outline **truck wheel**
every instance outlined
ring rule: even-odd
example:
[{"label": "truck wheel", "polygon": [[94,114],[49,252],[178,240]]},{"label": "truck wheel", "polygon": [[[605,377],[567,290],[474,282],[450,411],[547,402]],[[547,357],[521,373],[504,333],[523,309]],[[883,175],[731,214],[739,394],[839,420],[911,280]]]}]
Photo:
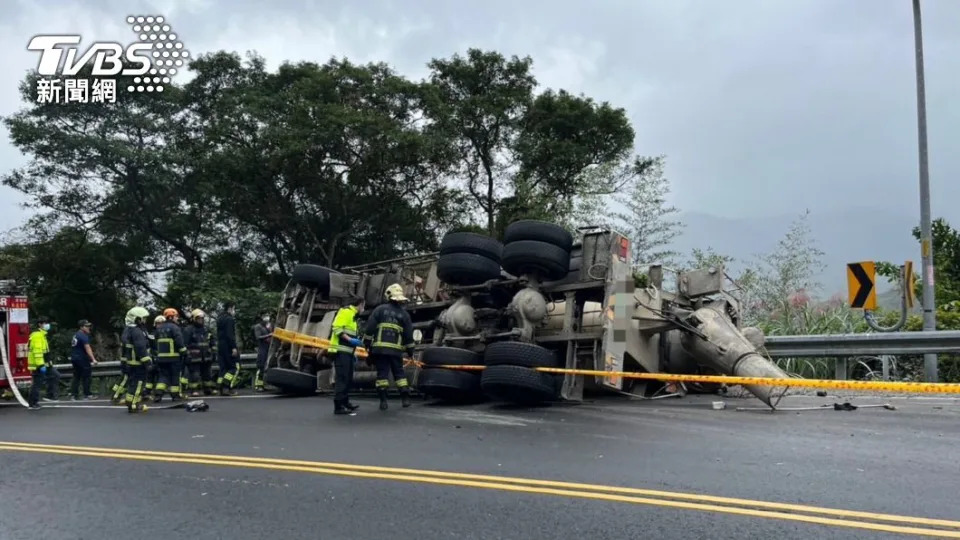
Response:
[{"label": "truck wheel", "polygon": [[516,366],[531,368],[548,367],[552,368],[559,367],[559,360],[552,351],[538,345],[522,342],[501,341],[489,344],[485,349],[484,360],[487,366],[503,365]]},{"label": "truck wheel", "polygon": [[421,371],[417,386],[418,391],[430,397],[452,402],[464,402],[477,401],[482,395],[480,384],[480,374],[455,370],[434,368]]},{"label": "truck wheel", "polygon": [[540,241],[528,240],[518,240],[505,245],[502,257],[503,268],[512,275],[518,276],[529,273],[536,274],[549,281],[559,280],[566,277],[569,272],[570,257],[569,252],[552,244]]},{"label": "truck wheel", "polygon": [[307,264],[301,264],[294,267],[292,274],[292,280],[303,286],[317,289],[324,295],[328,295],[330,291],[330,274],[339,272],[322,266]]},{"label": "truck wheel", "polygon": [[483,371],[480,384],[483,392],[494,399],[516,403],[527,404],[553,400],[558,396],[556,380],[556,376],[538,372],[524,367],[505,365],[489,366]]},{"label": "truck wheel", "polygon": [[423,352],[420,359],[421,363],[426,367],[445,365],[483,365],[483,355],[469,350],[453,347],[436,346],[427,348]]},{"label": "truck wheel", "polygon": [[267,369],[264,375],[264,383],[277,388],[284,394],[301,395],[312,395],[316,392],[317,386],[317,376],[311,374],[289,369],[277,368]]},{"label": "truck wheel", "polygon": [[464,286],[479,285],[491,280],[497,280],[501,278],[501,271],[499,263],[481,255],[469,253],[453,253],[440,256],[437,266],[437,274],[440,279],[447,284]]},{"label": "truck wheel", "polygon": [[446,234],[441,241],[439,252],[441,256],[456,253],[470,253],[483,256],[499,263],[500,261],[503,245],[498,241],[490,237],[481,234],[465,232],[459,232]]},{"label": "truck wheel", "polygon": [[567,252],[571,250],[573,243],[573,236],[564,228],[552,223],[534,220],[519,220],[508,225],[504,234],[504,244],[526,240],[544,242],[560,248]]}]

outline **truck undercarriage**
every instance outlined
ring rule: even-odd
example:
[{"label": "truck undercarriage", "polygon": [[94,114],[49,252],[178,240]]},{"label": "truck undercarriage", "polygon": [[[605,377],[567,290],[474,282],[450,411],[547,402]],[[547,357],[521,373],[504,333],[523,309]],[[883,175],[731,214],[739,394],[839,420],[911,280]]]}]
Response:
[{"label": "truck undercarriage", "polygon": [[[764,339],[759,329],[740,329],[739,300],[724,290],[726,278],[722,268],[706,268],[674,273],[677,291],[664,291],[665,268],[651,265],[643,275],[637,275],[630,263],[630,243],[621,233],[597,228],[583,230],[577,243],[566,230],[548,223],[525,220],[512,223],[506,230],[503,243],[479,234],[458,232],[445,235],[438,252],[334,270],[312,265],[299,265],[283,295],[277,318],[278,335],[327,340],[336,310],[355,294],[367,300],[363,318],[384,300],[385,288],[395,283],[403,285],[415,331],[416,361],[407,364],[408,379],[425,395],[447,400],[475,400],[484,396],[510,401],[582,400],[585,393],[605,392],[650,394],[663,384],[611,376],[552,375],[531,369],[549,367],[605,371],[688,374],[707,373],[780,378],[789,376],[757,352]],[[311,341],[274,338],[270,348],[265,381],[284,392],[309,394],[332,389],[332,363],[322,345],[310,346]],[[771,407],[784,389],[749,386],[749,390]],[[361,387],[375,380],[373,368],[359,361],[353,382]],[[436,367],[444,365],[483,365],[481,372]]]}]

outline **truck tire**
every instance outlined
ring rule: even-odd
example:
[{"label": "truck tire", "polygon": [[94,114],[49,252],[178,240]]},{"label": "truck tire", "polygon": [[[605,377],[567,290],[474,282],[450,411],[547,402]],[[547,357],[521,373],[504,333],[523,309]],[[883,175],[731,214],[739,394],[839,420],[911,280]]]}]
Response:
[{"label": "truck tire", "polygon": [[469,350],[453,347],[436,346],[427,348],[423,351],[420,360],[424,367],[429,368],[433,366],[446,365],[483,365],[483,355]]},{"label": "truck tire", "polygon": [[470,402],[479,400],[482,396],[479,374],[470,372],[446,369],[435,368],[421,371],[417,385],[418,391],[429,397],[451,402]]},{"label": "truck tire", "polygon": [[459,232],[446,234],[441,241],[439,252],[441,256],[456,253],[468,253],[480,255],[498,263],[500,262],[503,246],[500,242],[493,238],[481,234],[465,232]]},{"label": "truck tire", "polygon": [[524,240],[544,242],[560,248],[569,253],[573,244],[573,236],[564,228],[552,223],[534,220],[519,220],[508,225],[504,234],[504,244]]},{"label": "truck tire", "polygon": [[323,295],[328,295],[330,291],[330,274],[339,272],[326,267],[308,264],[301,264],[294,267],[292,274],[292,280],[303,286],[316,289]]},{"label": "truck tire", "polygon": [[547,367],[554,368],[559,367],[559,358],[550,350],[535,344],[520,342],[502,341],[489,344],[485,349],[484,358],[486,366],[505,365],[532,368]]},{"label": "truck tire", "polygon": [[440,256],[437,266],[437,275],[445,284],[466,286],[479,285],[491,280],[497,280],[501,278],[501,271],[499,263],[481,255],[469,253],[452,253]]},{"label": "truck tire", "polygon": [[505,365],[488,366],[483,372],[480,383],[483,393],[497,400],[523,404],[530,404],[554,400],[558,397],[556,376],[538,372],[524,367]]},{"label": "truck tire", "polygon": [[569,271],[570,257],[569,252],[552,244],[540,241],[530,240],[518,240],[505,245],[502,257],[503,268],[512,275],[518,276],[529,273],[537,274],[548,281],[560,280],[568,275]]},{"label": "truck tire", "polygon": [[296,395],[312,395],[316,392],[317,386],[317,376],[291,369],[275,368],[266,370],[264,374],[264,383],[271,386],[278,388],[282,393]]}]

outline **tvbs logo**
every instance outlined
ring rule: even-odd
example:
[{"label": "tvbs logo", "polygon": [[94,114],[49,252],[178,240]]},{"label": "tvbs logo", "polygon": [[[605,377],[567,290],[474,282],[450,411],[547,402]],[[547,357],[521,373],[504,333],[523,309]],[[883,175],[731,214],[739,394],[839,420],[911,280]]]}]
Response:
[{"label": "tvbs logo", "polygon": [[[131,16],[125,19],[139,39],[133,43],[125,46],[117,42],[95,42],[82,52],[78,46],[81,40],[81,35],[65,34],[47,34],[34,36],[27,46],[28,50],[41,52],[37,73],[47,79],[43,82],[45,90],[56,89],[59,79],[51,81],[50,77],[75,77],[89,65],[92,78],[99,79],[101,87],[110,82],[112,87],[116,82],[102,77],[133,76],[133,84],[126,87],[129,92],[161,92],[170,79],[185,62],[190,54],[162,16]],[[70,81],[70,90],[78,90],[85,82]],[[67,81],[63,81],[64,87],[68,86]]]},{"label": "tvbs logo", "polygon": [[[93,60],[92,76],[99,77],[122,75],[127,76],[143,75],[149,71],[151,64],[149,53],[154,47],[149,43],[133,43],[125,48],[118,43],[112,42],[95,42],[77,59],[79,49],[75,47],[66,48],[66,60],[62,61],[64,49],[58,47],[64,45],[78,45],[81,39],[80,35],[39,35],[32,38],[27,49],[42,52],[37,72],[42,76],[75,76]],[[123,58],[139,67],[123,68]]]}]

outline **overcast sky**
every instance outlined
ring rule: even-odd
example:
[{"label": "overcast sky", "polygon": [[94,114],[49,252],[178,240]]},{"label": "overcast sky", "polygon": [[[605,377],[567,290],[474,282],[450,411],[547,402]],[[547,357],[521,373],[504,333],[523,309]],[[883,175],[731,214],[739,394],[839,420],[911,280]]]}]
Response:
[{"label": "overcast sky", "polygon": [[[539,83],[608,101],[627,110],[637,131],[636,150],[643,154],[666,154],[674,201],[683,210],[733,217],[747,213],[771,215],[865,207],[919,217],[912,12],[910,0],[524,0],[272,1],[185,0],[4,0],[0,29],[0,70],[0,116],[20,108],[16,88],[26,70],[36,68],[40,54],[25,50],[30,37],[38,33],[80,33],[86,43],[98,40],[129,41],[132,35],[124,20],[128,14],[164,15],[193,55],[220,49],[261,52],[273,68],[286,59],[324,61],[334,54],[358,61],[387,61],[409,77],[423,77],[427,61],[476,47],[532,57]],[[960,226],[960,152],[956,151],[960,124],[960,0],[923,0],[933,211]],[[0,230],[18,225],[28,214],[17,208],[18,194],[0,186]],[[4,133],[0,140],[0,168],[5,172],[26,162]]]}]

